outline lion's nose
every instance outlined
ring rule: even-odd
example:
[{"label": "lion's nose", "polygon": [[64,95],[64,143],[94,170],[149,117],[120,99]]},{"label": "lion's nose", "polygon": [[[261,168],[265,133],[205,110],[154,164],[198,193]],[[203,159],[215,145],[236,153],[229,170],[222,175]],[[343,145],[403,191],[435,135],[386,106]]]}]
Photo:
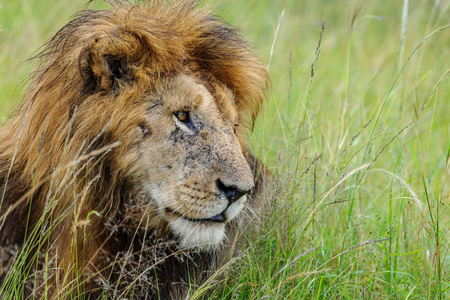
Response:
[{"label": "lion's nose", "polygon": [[245,190],[240,189],[233,185],[227,186],[219,179],[216,180],[217,189],[224,194],[230,203],[230,204],[236,201],[249,192],[252,188]]}]

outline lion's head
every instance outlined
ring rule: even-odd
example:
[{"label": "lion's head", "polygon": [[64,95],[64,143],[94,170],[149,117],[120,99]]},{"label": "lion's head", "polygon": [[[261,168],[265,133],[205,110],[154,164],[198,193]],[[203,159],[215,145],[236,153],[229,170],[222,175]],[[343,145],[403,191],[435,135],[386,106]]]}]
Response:
[{"label": "lion's head", "polygon": [[[73,247],[67,238],[75,236],[86,256],[94,257],[110,236],[103,225],[118,216],[130,221],[132,229],[143,228],[154,233],[178,237],[181,247],[195,247],[202,250],[216,249],[225,239],[227,225],[240,215],[247,201],[246,195],[254,186],[253,172],[246,159],[248,153],[247,134],[261,107],[268,80],[266,69],[235,30],[203,8],[195,10],[193,1],[155,1],[139,5],[110,1],[113,9],[82,12],[52,38],[38,57],[40,61],[19,109],[10,121],[0,132],[0,190],[2,194],[1,219],[10,218],[1,229],[1,243],[20,243],[26,227],[22,221],[31,206],[28,231],[37,226],[54,231],[47,235],[62,257],[72,257]],[[49,219],[57,221],[55,226],[44,225]]]}]

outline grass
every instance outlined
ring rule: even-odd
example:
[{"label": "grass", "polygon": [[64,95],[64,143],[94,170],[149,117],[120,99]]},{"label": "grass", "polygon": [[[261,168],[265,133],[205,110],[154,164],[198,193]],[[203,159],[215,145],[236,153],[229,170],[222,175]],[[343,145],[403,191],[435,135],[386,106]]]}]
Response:
[{"label": "grass", "polygon": [[[254,151],[270,168],[278,184],[272,200],[265,209],[265,220],[260,228],[251,231],[248,244],[227,271],[224,279],[209,281],[205,287],[213,287],[210,299],[450,299],[450,210],[449,169],[450,141],[448,109],[450,97],[449,79],[450,65],[450,3],[446,1],[351,1],[341,2],[282,0],[230,0],[217,3],[215,11],[226,20],[240,28],[267,65],[270,59],[270,72],[273,84],[268,103],[251,138]],[[25,87],[19,84],[33,67],[33,63],[22,63],[75,12],[84,7],[84,1],[47,1],[38,4],[23,0],[0,7],[0,52],[0,123],[5,121],[8,114],[19,101]],[[192,299],[200,298],[203,290],[198,289]]]}]

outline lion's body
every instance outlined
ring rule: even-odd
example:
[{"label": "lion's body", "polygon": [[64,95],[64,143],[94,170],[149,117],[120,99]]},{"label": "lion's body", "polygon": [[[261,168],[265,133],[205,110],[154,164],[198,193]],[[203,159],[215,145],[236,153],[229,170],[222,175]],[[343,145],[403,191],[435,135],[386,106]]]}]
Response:
[{"label": "lion's body", "polygon": [[[243,209],[249,205],[245,195],[254,187],[255,162],[247,150],[246,135],[262,104],[264,90],[268,82],[267,71],[234,30],[204,9],[193,9],[194,4],[180,1],[169,4],[162,1],[133,5],[112,1],[112,10],[82,12],[51,39],[39,57],[40,61],[19,109],[0,133],[0,247],[12,246],[30,251],[20,256],[29,261],[36,251],[52,259],[57,271],[48,273],[53,276],[48,294],[60,297],[64,287],[72,288],[71,279],[84,280],[87,291],[96,286],[111,284],[118,289],[127,290],[127,284],[133,283],[135,296],[152,298],[157,295],[176,298],[186,293],[188,283],[207,276],[218,258],[224,255],[223,241],[230,239]],[[0,269],[0,280],[8,280]]]}]

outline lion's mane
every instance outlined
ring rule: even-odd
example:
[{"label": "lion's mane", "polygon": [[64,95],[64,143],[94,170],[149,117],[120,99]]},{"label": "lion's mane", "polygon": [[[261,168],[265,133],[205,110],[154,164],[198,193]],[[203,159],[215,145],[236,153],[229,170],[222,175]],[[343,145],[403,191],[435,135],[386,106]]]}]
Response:
[{"label": "lion's mane", "polygon": [[[141,289],[137,295],[153,297],[158,284],[148,277],[159,277],[159,296],[176,297],[182,294],[183,286],[178,289],[172,283],[187,283],[191,274],[201,274],[210,267],[215,257],[210,253],[191,253],[179,258],[177,247],[171,244],[170,233],[167,240],[151,240],[152,233],[127,232],[126,227],[117,225],[122,219],[122,225],[127,223],[126,208],[131,186],[123,163],[118,165],[114,158],[124,153],[131,142],[128,133],[140,116],[130,114],[124,123],[123,112],[135,104],[133,100],[152,85],[148,78],[161,78],[187,69],[210,80],[221,82],[233,92],[240,118],[238,137],[244,152],[248,154],[246,140],[246,128],[250,128],[263,103],[264,91],[268,83],[268,76],[264,67],[235,29],[212,14],[205,8],[195,8],[195,1],[152,1],[137,5],[110,0],[113,9],[81,12],[52,38],[38,56],[38,69],[31,75],[30,84],[19,107],[0,133],[0,247],[12,245],[18,249],[27,248],[27,254],[23,255],[28,263],[35,253],[50,252],[58,259],[54,266],[65,269],[55,282],[69,282],[80,274],[102,274],[106,277],[92,276],[84,281],[93,286],[105,284],[106,278],[113,280],[115,274],[108,266],[111,258],[127,260],[128,264],[118,264],[132,270],[136,259],[124,255],[144,246],[149,250],[148,256],[158,257],[169,256],[164,260],[149,260],[155,266],[146,280],[147,290]],[[122,92],[120,85],[135,82],[134,88]],[[120,95],[120,100],[115,103],[103,100]],[[34,268],[23,262],[23,268]],[[146,271],[141,262],[139,271]],[[58,288],[54,287],[53,292],[58,294]],[[168,228],[159,228],[163,233]],[[160,250],[152,252],[152,247]]]}]

